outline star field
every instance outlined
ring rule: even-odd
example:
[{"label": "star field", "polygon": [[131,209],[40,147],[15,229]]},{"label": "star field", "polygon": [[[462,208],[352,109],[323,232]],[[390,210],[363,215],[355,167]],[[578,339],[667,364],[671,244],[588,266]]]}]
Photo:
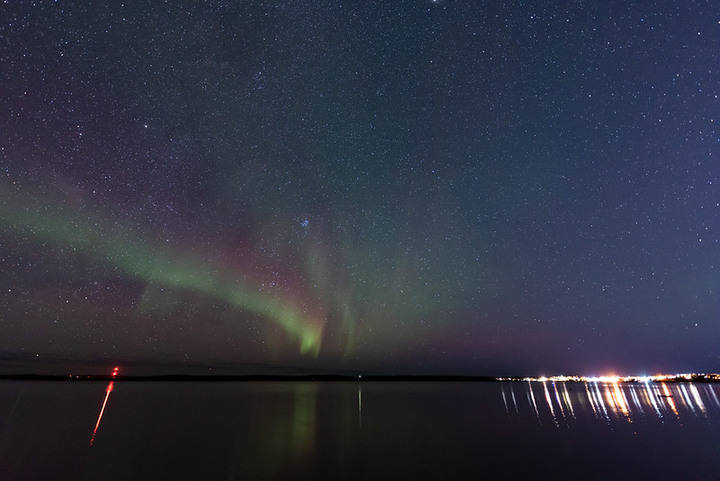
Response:
[{"label": "star field", "polygon": [[719,182],[720,8],[705,2],[530,4],[526,2],[481,3],[443,0],[360,4],[349,2],[141,2],[88,5],[65,2],[7,2],[0,7],[0,356],[3,371],[61,369],[65,366],[124,365],[179,371],[212,368],[240,372],[299,369],[393,373],[531,374],[718,370],[720,323],[720,186]]}]

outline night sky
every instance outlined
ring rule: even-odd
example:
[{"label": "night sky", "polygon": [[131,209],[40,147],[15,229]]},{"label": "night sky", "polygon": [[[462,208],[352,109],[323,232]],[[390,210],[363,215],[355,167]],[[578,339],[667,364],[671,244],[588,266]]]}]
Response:
[{"label": "night sky", "polygon": [[442,374],[627,374],[720,370],[720,5],[711,1],[626,2],[336,1],[225,1],[195,2],[4,2],[0,15],[0,372],[62,372],[122,365],[126,374],[157,372],[344,372]]}]

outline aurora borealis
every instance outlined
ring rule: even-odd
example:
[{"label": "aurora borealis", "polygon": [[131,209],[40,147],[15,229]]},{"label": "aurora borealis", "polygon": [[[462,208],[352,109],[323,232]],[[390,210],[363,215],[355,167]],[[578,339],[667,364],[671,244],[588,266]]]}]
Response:
[{"label": "aurora borealis", "polygon": [[112,2],[96,5],[59,1],[4,3],[0,16],[0,372],[53,372],[119,365],[127,372],[346,372],[492,375],[720,370],[720,303],[719,76],[720,8],[698,1],[675,3],[578,2],[571,5],[519,2],[408,1],[398,2]]}]

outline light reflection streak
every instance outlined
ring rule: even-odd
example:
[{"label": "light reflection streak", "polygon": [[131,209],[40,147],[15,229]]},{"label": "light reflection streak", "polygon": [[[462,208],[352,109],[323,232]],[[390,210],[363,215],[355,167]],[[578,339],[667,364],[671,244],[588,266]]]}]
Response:
[{"label": "light reflection streak", "polygon": [[555,394],[555,398],[559,407],[560,413],[563,420],[566,418],[562,403],[560,399],[556,384],[554,382],[552,385]]},{"label": "light reflection streak", "polygon": [[102,419],[105,410],[110,394],[113,390],[114,386],[114,380],[118,373],[118,367],[115,367],[110,377],[112,379],[106,388],[106,394],[95,426],[91,438],[90,443],[91,447],[94,443],[95,437]]},{"label": "light reflection streak", "polygon": [[689,398],[689,394],[688,393],[685,385],[681,385],[680,388],[682,399],[683,402],[685,406],[689,406],[693,413],[695,413],[695,408],[692,402]]},{"label": "light reflection streak", "polygon": [[502,393],[503,403],[505,408],[506,414],[509,414],[509,410],[505,393],[504,385],[501,389]]},{"label": "light reflection streak", "polygon": [[700,396],[700,394],[697,388],[694,384],[690,384],[689,388],[693,399],[694,404],[697,406],[704,416],[707,416],[707,411],[703,402]]},{"label": "light reflection streak", "polygon": [[598,404],[602,411],[606,420],[610,420],[608,413],[608,412],[603,401],[603,399],[602,395],[599,390],[599,387],[598,382],[594,382],[595,393],[595,400]]},{"label": "light reflection streak", "polygon": [[605,390],[605,397],[607,401],[608,408],[616,415],[621,412],[624,414],[627,414],[627,410],[623,406],[622,402],[616,391],[618,388],[617,382],[613,382],[610,386],[612,387]]},{"label": "light reflection streak", "polygon": [[588,383],[585,383],[585,389],[589,403],[593,411],[595,418],[598,418],[598,412],[596,408],[591,394],[588,387]]},{"label": "light reflection streak", "polygon": [[627,403],[628,409],[631,412],[640,411],[638,412],[642,413],[642,408],[638,407],[637,396],[633,385],[629,385],[626,393],[625,394],[625,399]]},{"label": "light reflection streak", "polygon": [[556,426],[560,426],[554,410],[551,397],[549,391],[548,391],[546,382],[543,382],[545,397],[547,404],[550,409],[551,414],[554,422]]},{"label": "light reflection streak", "polygon": [[572,400],[568,392],[567,386],[564,382],[563,385],[563,398],[568,408],[573,419],[575,419],[575,413],[572,404]]},{"label": "light reflection streak", "polygon": [[659,408],[658,404],[656,400],[656,396],[654,396],[649,385],[649,382],[645,382],[646,389],[644,395],[645,393],[645,399],[648,400],[653,407],[659,419],[663,417],[663,416]]},{"label": "light reflection streak", "polygon": [[613,390],[612,390],[614,402],[615,402],[622,414],[630,420],[629,414],[630,414],[626,397],[620,388],[619,384],[616,381],[613,385]]},{"label": "light reflection streak", "polygon": [[679,414],[674,401],[672,398],[673,395],[670,392],[666,384],[665,383],[661,383],[663,392],[662,398],[666,401],[673,412],[676,416],[679,416]]},{"label": "light reflection streak", "polygon": [[536,401],[534,395],[532,387],[532,385],[529,381],[528,383],[529,399],[531,400],[531,404],[533,407],[537,418],[539,419],[539,413]]},{"label": "light reflection streak", "polygon": [[511,383],[510,389],[511,391],[511,396],[512,400],[515,410],[516,413],[519,413],[519,411],[513,388]]},{"label": "light reflection streak", "polygon": [[[653,418],[666,422],[667,420],[676,419],[681,422],[689,417],[704,418],[709,422],[714,420],[709,411],[716,412],[720,407],[720,396],[716,393],[717,385],[688,382],[654,382],[649,380],[641,383],[606,382],[598,381],[584,383],[576,389],[564,381],[560,385],[551,381],[540,381],[543,395],[536,399],[533,382],[528,382],[526,392],[531,409],[538,421],[542,423],[550,420],[558,427],[569,427],[572,421],[582,418],[583,414],[610,422],[617,421],[632,423],[639,421],[646,422]],[[515,395],[512,385],[509,392],[504,386],[502,394],[507,414],[512,410],[510,404]],[[515,410],[521,411],[516,404]]]},{"label": "light reflection streak", "polygon": [[716,407],[720,407],[720,401],[712,388],[713,387],[708,386],[708,389],[707,389],[710,393],[711,396],[715,402]]},{"label": "light reflection streak", "polygon": [[640,401],[638,397],[638,395],[634,385],[630,385],[630,393],[632,401],[635,407],[639,410],[641,414],[644,414],[644,410]]}]

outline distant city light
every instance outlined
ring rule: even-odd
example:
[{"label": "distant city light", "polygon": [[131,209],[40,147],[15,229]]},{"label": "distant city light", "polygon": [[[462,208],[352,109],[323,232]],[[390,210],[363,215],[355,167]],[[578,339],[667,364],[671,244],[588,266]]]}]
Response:
[{"label": "distant city light", "polygon": [[710,374],[702,373],[679,373],[677,374],[658,374],[649,376],[645,375],[639,376],[618,376],[614,375],[602,376],[585,376],[563,375],[519,378],[511,377],[500,377],[495,379],[501,381],[518,381],[541,382],[579,382],[602,383],[620,383],[635,382],[639,383],[656,382],[700,381],[720,381],[720,374],[714,373]]}]

